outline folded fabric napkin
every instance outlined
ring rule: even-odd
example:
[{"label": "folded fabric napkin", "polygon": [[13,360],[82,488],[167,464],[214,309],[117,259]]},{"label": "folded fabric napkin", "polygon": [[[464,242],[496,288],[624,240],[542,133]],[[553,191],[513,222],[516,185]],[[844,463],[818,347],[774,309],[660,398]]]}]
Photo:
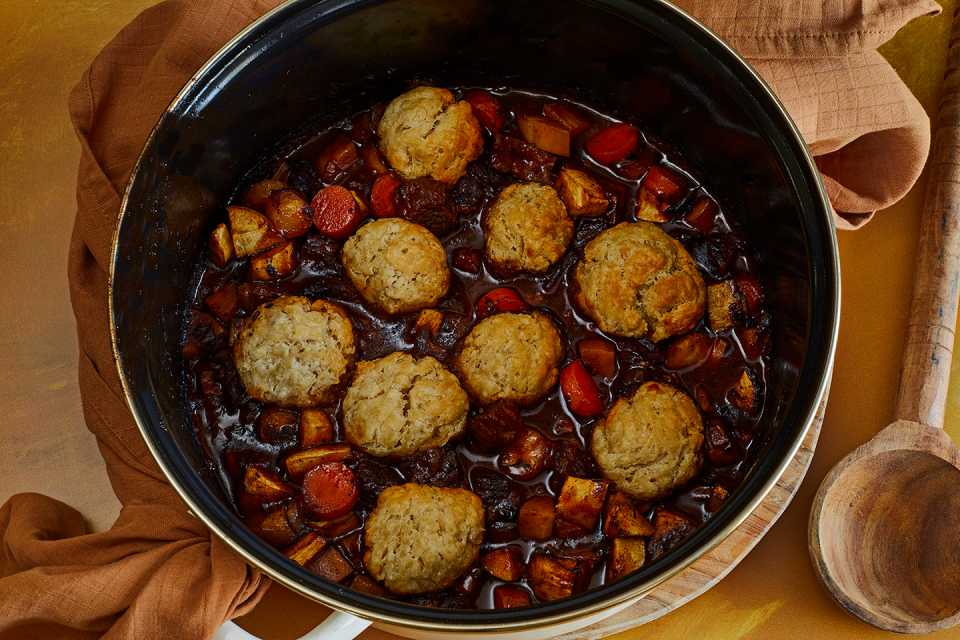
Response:
[{"label": "folded fabric napkin", "polygon": [[[154,123],[190,76],[228,39],[280,0],[168,0],[144,12],[105,48],[73,91],[69,108],[82,148],[78,185],[78,209],[69,259],[69,276],[80,345],[79,377],[85,420],[97,439],[115,492],[124,508],[112,530],[88,535],[79,511],[37,493],[16,495],[0,508],[0,637],[11,640],[19,638],[211,638],[224,621],[249,611],[264,593],[269,581],[243,561],[190,514],[153,461],[128,412],[112,357],[107,306],[107,278],[110,244],[126,180]],[[713,28],[753,64],[781,98],[814,153],[841,228],[850,229],[864,224],[875,210],[892,204],[910,189],[923,167],[929,147],[929,125],[925,112],[875,49],[912,18],[940,12],[935,0],[881,0],[862,5],[854,0],[824,3],[814,0],[678,0],[677,4]]]}]

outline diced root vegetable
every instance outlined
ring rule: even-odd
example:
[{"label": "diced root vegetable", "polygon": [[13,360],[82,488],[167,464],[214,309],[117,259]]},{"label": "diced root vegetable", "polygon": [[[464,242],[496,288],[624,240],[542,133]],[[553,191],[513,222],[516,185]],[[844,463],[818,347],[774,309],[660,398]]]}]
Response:
[{"label": "diced root vegetable", "polygon": [[649,191],[645,187],[641,187],[638,191],[637,196],[636,219],[643,220],[658,223],[668,222],[669,218],[663,212],[666,207],[665,203],[661,202]]},{"label": "diced root vegetable", "polygon": [[348,584],[349,588],[374,596],[387,598],[392,595],[386,589],[370,578],[362,574],[355,574]]},{"label": "diced root vegetable", "polygon": [[610,202],[599,183],[586,173],[577,169],[563,168],[556,179],[554,185],[566,207],[569,214],[574,217],[593,217],[603,214],[609,206]]},{"label": "diced root vegetable", "polygon": [[717,205],[711,200],[707,198],[701,198],[683,219],[692,227],[702,232],[707,232],[713,227],[718,211]]},{"label": "diced root vegetable", "polygon": [[643,186],[656,196],[660,200],[670,203],[675,202],[682,193],[682,187],[679,178],[670,171],[658,165],[651,167],[644,177],[642,182]]},{"label": "diced root vegetable", "polygon": [[317,192],[312,201],[312,207],[314,215],[313,222],[317,229],[324,235],[332,239],[343,240],[350,236],[358,226],[363,217],[362,202],[352,191],[334,184]]},{"label": "diced root vegetable", "polygon": [[499,288],[490,291],[483,295],[478,301],[476,307],[476,317],[478,321],[494,313],[501,312],[523,311],[527,306],[526,302],[523,299],[514,289],[508,288]]},{"label": "diced root vegetable", "polygon": [[339,444],[331,444],[298,451],[289,455],[284,461],[284,465],[292,479],[298,480],[309,470],[323,463],[330,462],[339,462],[352,454],[349,445]]},{"label": "diced root vegetable", "polygon": [[289,522],[287,516],[287,509],[284,507],[280,507],[271,512],[258,523],[254,521],[250,523],[252,529],[259,536],[275,547],[285,547],[294,543],[297,539],[298,535]]},{"label": "diced root vegetable", "polygon": [[695,530],[696,526],[688,519],[663,507],[658,507],[655,512],[654,519],[655,532],[650,538],[648,542],[649,553],[652,559],[655,559],[680,542]]},{"label": "diced root vegetable", "polygon": [[710,353],[711,340],[704,335],[696,331],[692,331],[673,342],[668,349],[665,363],[668,368],[679,370],[697,365],[704,361]]},{"label": "diced root vegetable", "polygon": [[591,122],[583,116],[572,106],[564,103],[549,103],[543,106],[543,113],[549,118],[563,124],[566,129],[568,129],[571,137],[576,137],[590,127]]},{"label": "diced root vegetable", "polygon": [[443,319],[443,313],[434,309],[422,309],[419,313],[415,323],[417,329],[425,332],[431,336],[435,336],[441,326]]},{"label": "diced root vegetable", "polygon": [[611,165],[624,159],[637,148],[639,140],[638,130],[632,125],[619,123],[611,125],[590,137],[585,141],[584,146],[586,153],[597,162],[602,165]]},{"label": "diced root vegetable", "polygon": [[752,368],[747,367],[742,372],[736,385],[731,392],[731,402],[736,406],[749,414],[754,414],[759,410],[760,402],[759,377]]},{"label": "diced root vegetable", "polygon": [[256,466],[248,466],[244,475],[244,489],[246,493],[261,502],[271,502],[294,496],[294,488],[273,472]]},{"label": "diced root vegetable", "polygon": [[482,90],[474,90],[469,92],[464,96],[464,100],[470,104],[472,112],[479,122],[492,133],[499,133],[504,123],[504,111],[502,106],[498,100],[490,93]]},{"label": "diced root vegetable", "polygon": [[526,575],[529,584],[535,595],[541,600],[550,601],[568,597],[580,590],[584,586],[586,574],[584,563],[581,558],[550,557],[536,552],[532,557],[527,567]]},{"label": "diced root vegetable", "polygon": [[737,336],[746,357],[750,360],[756,360],[760,358],[766,349],[769,337],[769,332],[759,327],[743,327],[736,330]]},{"label": "diced root vegetable", "polygon": [[556,529],[558,537],[569,538],[583,537],[593,531],[599,518],[609,483],[604,481],[598,481],[573,477],[567,477],[556,505]]},{"label": "diced root vegetable", "polygon": [[304,476],[302,483],[303,499],[307,507],[323,519],[332,519],[343,515],[351,509],[358,499],[359,493],[359,484],[354,474],[347,466],[340,462],[325,462],[309,470]]},{"label": "diced root vegetable", "polygon": [[521,134],[525,141],[546,152],[566,157],[570,157],[570,131],[560,123],[547,117],[536,114],[520,113],[517,117],[517,121]]},{"label": "diced root vegetable", "polygon": [[360,528],[362,524],[358,516],[352,512],[348,513],[340,517],[328,520],[309,520],[308,525],[318,533],[327,538],[338,538]]},{"label": "diced root vegetable", "polygon": [[708,310],[708,315],[711,328],[716,332],[731,328],[736,325],[743,323],[744,307],[742,295],[733,280],[726,280],[707,286]]},{"label": "diced root vegetable", "polygon": [[733,279],[743,296],[745,311],[750,318],[755,317],[763,311],[764,297],[761,287],[754,277],[745,273],[734,275]]},{"label": "diced root vegetable", "polygon": [[396,217],[398,213],[397,207],[394,198],[395,189],[404,183],[402,179],[396,172],[390,172],[379,175],[372,186],[371,195],[371,205],[374,215],[379,218]]},{"label": "diced root vegetable", "polygon": [[598,387],[579,359],[568,364],[561,372],[559,380],[562,393],[571,411],[580,416],[589,417],[596,416],[603,412],[604,406]]},{"label": "diced root vegetable", "polygon": [[545,496],[538,496],[526,501],[521,507],[518,521],[519,533],[524,539],[535,540],[547,540],[553,536],[555,520],[555,506],[552,498]]},{"label": "diced root vegetable", "polygon": [[480,558],[480,566],[496,578],[509,582],[513,582],[518,580],[522,577],[523,569],[523,558],[520,550],[513,547],[502,547],[488,553]]},{"label": "diced root vegetable", "polygon": [[651,147],[646,147],[634,158],[623,162],[617,165],[616,170],[619,175],[629,180],[641,180],[657,158],[657,152]]},{"label": "diced root vegetable", "polygon": [[223,325],[212,315],[193,309],[188,309],[187,314],[185,336],[182,353],[185,358],[189,360],[198,356],[206,345],[210,343],[215,337],[224,331]]},{"label": "diced root vegetable", "polygon": [[295,243],[291,241],[251,258],[250,263],[251,280],[258,281],[266,281],[275,280],[292,274],[298,266],[296,255]]},{"label": "diced root vegetable", "polygon": [[265,214],[275,229],[283,236],[287,238],[293,238],[304,234],[310,229],[313,222],[310,207],[305,197],[297,188],[286,188],[271,192],[265,203]]},{"label": "diced root vegetable", "polygon": [[604,534],[610,537],[626,537],[649,536],[655,531],[653,525],[647,521],[629,498],[624,493],[617,491],[610,496],[605,507],[603,530]]},{"label": "diced root vegetable", "polygon": [[211,234],[209,241],[209,247],[212,261],[219,267],[224,267],[234,257],[235,253],[232,236],[226,224],[220,223]]},{"label": "diced root vegetable", "polygon": [[324,182],[331,183],[338,179],[355,163],[359,160],[359,155],[353,141],[342,132],[322,153],[313,160],[314,167]]},{"label": "diced root vegetable", "polygon": [[318,556],[328,545],[327,541],[314,532],[308,532],[296,542],[282,551],[285,556],[304,567],[312,560]]},{"label": "diced root vegetable", "polygon": [[612,544],[608,568],[610,580],[615,580],[630,573],[643,566],[646,554],[646,540],[642,538],[615,538]]},{"label": "diced root vegetable", "polygon": [[584,364],[593,374],[607,378],[612,378],[616,373],[616,348],[614,344],[602,338],[586,338],[577,343],[577,347],[580,358]]},{"label": "diced root vegetable", "polygon": [[494,608],[501,609],[529,606],[531,604],[529,593],[519,586],[509,585],[499,585],[493,590]]},{"label": "diced root vegetable", "polygon": [[235,255],[239,258],[250,256],[284,243],[285,241],[276,230],[271,227],[269,220],[266,216],[252,209],[244,207],[228,206],[227,209]]},{"label": "diced root vegetable", "polygon": [[[262,181],[254,184],[244,191],[241,197],[241,201],[243,206],[263,212],[267,201],[272,193],[272,192],[283,189],[288,187],[289,185],[279,180],[270,179]],[[286,170],[289,172],[289,165]]]},{"label": "diced root vegetable", "polygon": [[370,145],[361,146],[360,155],[364,162],[375,174],[380,175],[384,174],[390,171],[380,151],[376,146]]},{"label": "diced root vegetable", "polygon": [[341,552],[334,547],[330,546],[306,565],[306,568],[315,573],[332,581],[337,583],[341,582],[354,572],[354,568]]},{"label": "diced root vegetable", "polygon": [[236,313],[239,309],[239,302],[238,287],[235,282],[231,282],[206,298],[205,302],[213,314],[224,324],[229,324]]},{"label": "diced root vegetable", "polygon": [[300,434],[300,447],[305,449],[319,445],[332,443],[334,439],[334,429],[333,424],[328,416],[323,410],[315,408],[306,408],[301,413],[299,426]]}]

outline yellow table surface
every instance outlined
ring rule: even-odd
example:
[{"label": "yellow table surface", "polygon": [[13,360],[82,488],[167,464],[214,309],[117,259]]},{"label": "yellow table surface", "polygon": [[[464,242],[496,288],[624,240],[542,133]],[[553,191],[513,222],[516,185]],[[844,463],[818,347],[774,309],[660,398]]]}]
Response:
[{"label": "yellow table surface", "polygon": [[[99,50],[128,22],[156,0],[1,0],[0,5],[3,45],[0,51],[0,499],[0,504],[15,493],[34,490],[57,498],[83,511],[92,530],[109,529],[119,510],[94,441],[83,423],[77,379],[77,342],[66,277],[67,250],[76,209],[75,192],[80,149],[67,115],[67,95]],[[927,173],[901,203],[881,212],[860,231],[839,233],[842,286],[841,326],[831,393],[822,432],[810,470],[789,508],[758,545],[720,584],[687,605],[645,626],[613,636],[620,639],[701,638],[710,640],[788,638],[870,638],[893,637],[847,615],[829,599],[816,580],[807,552],[806,525],[811,504],[820,481],[835,463],[891,421],[911,292],[921,210]],[[937,18],[914,20],[881,50],[930,113],[937,111],[954,0],[940,0],[945,12]],[[295,638],[311,629],[329,610],[275,585],[253,612],[239,624],[266,639]],[[956,360],[948,399],[946,431],[960,442],[960,359]],[[930,636],[960,639],[960,626]],[[393,637],[370,629],[360,637],[368,639]]]}]

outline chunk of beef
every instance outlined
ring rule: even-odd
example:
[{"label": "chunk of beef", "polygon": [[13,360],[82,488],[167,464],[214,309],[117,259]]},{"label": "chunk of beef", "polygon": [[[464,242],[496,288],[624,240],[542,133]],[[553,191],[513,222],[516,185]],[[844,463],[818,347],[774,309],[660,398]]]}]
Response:
[{"label": "chunk of beef", "polygon": [[311,162],[304,159],[296,162],[290,169],[287,179],[289,185],[298,189],[304,194],[311,195],[322,189],[324,185],[319,175]]},{"label": "chunk of beef", "polygon": [[391,486],[403,484],[403,478],[397,470],[380,462],[368,455],[357,454],[357,459],[351,466],[360,487],[360,491],[357,504],[363,510],[368,512],[374,509],[378,498],[382,491]]},{"label": "chunk of beef", "polygon": [[523,424],[518,405],[513,400],[497,400],[488,407],[484,411],[470,418],[467,423],[467,430],[479,450],[485,453],[496,453],[514,442],[518,437],[523,429]]},{"label": "chunk of beef", "polygon": [[426,228],[439,237],[444,235],[456,226],[458,222],[448,188],[444,183],[429,177],[422,177],[403,183],[394,190],[394,201],[400,216]]},{"label": "chunk of beef", "polygon": [[520,506],[525,498],[525,491],[520,485],[489,469],[476,467],[471,474],[471,483],[472,489],[482,500],[485,511],[485,519],[487,523],[498,522],[515,522],[519,516]]},{"label": "chunk of beef", "polygon": [[562,475],[585,479],[598,477],[597,470],[591,457],[578,443],[571,441],[560,441],[557,446],[551,459],[546,466],[552,470]]},{"label": "chunk of beef", "polygon": [[401,459],[397,465],[398,469],[409,482],[437,487],[455,487],[461,482],[463,473],[459,460],[454,449],[450,447],[434,447]]},{"label": "chunk of beef", "polygon": [[486,201],[493,197],[512,182],[509,176],[494,170],[479,162],[469,164],[466,173],[456,184],[452,192],[452,199],[458,215],[468,215],[478,212]]},{"label": "chunk of beef", "polygon": [[556,160],[556,156],[541,150],[533,145],[512,137],[498,134],[494,136],[490,155],[490,165],[493,169],[510,175],[517,179],[537,182],[552,185],[554,180],[553,175],[553,168]]}]

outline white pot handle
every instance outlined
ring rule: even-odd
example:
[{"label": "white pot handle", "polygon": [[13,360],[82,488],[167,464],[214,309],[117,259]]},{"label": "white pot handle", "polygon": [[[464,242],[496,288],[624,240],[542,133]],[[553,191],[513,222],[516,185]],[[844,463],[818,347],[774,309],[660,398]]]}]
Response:
[{"label": "white pot handle", "polygon": [[[371,621],[356,617],[350,614],[334,610],[322,623],[298,640],[352,640],[370,625]],[[215,640],[260,640],[255,636],[249,633],[228,619],[215,635]]]}]

